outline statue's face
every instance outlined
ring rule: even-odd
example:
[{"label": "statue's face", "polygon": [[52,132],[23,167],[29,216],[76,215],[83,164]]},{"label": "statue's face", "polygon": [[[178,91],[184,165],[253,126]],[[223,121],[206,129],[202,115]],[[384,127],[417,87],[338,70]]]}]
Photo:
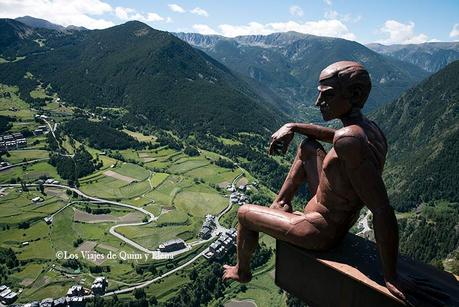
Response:
[{"label": "statue's face", "polygon": [[320,111],[324,120],[327,121],[337,118],[341,118],[342,116],[346,114],[352,109],[352,105],[349,98],[345,96],[336,78],[329,78],[331,79],[326,79],[319,82],[318,91],[319,89],[319,95],[316,101],[315,105],[320,108]]}]

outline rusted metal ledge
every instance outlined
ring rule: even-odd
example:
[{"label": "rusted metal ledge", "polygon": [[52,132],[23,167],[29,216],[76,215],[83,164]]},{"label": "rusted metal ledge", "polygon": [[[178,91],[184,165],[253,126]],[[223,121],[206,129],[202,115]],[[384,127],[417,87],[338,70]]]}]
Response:
[{"label": "rusted metal ledge", "polygon": [[[275,281],[278,286],[297,297],[312,307],[333,306],[405,306],[403,302],[392,296],[385,287],[375,243],[354,235],[348,234],[340,245],[330,251],[324,252],[307,251],[282,241],[277,240],[276,255],[276,274]],[[406,258],[401,258],[398,264],[398,270],[403,274],[425,278],[450,296],[446,306],[459,306],[459,282],[455,275],[441,271],[431,266],[418,263]]]}]

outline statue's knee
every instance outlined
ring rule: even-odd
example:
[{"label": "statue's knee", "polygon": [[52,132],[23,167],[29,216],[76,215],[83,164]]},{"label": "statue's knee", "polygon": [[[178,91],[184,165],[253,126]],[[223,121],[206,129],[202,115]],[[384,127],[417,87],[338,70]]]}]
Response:
[{"label": "statue's knee", "polygon": [[247,214],[250,210],[250,205],[247,204],[240,206],[238,209],[237,215],[239,223],[245,223]]},{"label": "statue's knee", "polygon": [[302,157],[307,158],[309,157],[318,155],[318,153],[324,153],[325,151],[323,147],[319,142],[314,139],[309,138],[305,138],[300,144],[298,148],[298,152]]}]

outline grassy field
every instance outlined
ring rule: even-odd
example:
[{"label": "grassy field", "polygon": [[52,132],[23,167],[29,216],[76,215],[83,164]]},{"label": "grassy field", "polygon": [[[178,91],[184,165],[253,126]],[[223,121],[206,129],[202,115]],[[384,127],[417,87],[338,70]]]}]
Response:
[{"label": "grassy field", "polygon": [[[20,189],[10,188],[7,190],[8,194],[0,198],[0,224],[17,224],[24,221],[33,221],[47,216],[56,211],[64,205],[63,199],[49,195],[43,195],[37,191],[31,190],[28,192],[22,192]],[[33,198],[38,196],[42,197],[45,201],[37,203],[32,203],[32,198]]]},{"label": "grassy field", "polygon": [[19,163],[24,161],[24,159],[29,161],[31,160],[47,158],[49,157],[48,152],[44,150],[33,150],[22,149],[18,150],[13,150],[9,151],[10,156],[9,157],[5,157],[5,160],[12,164]]},{"label": "grassy field", "polygon": [[[21,121],[29,121],[33,120],[34,116],[34,112],[30,110],[29,105],[21,99],[19,97],[19,91],[18,87],[0,84],[0,115],[3,115],[15,117]],[[11,110],[11,108],[16,108],[16,111]]]},{"label": "grassy field", "polygon": [[136,182],[128,183],[124,181],[113,178],[113,177],[104,176],[102,177],[95,177],[94,181],[88,181],[82,182],[82,185],[80,187],[81,191],[89,195],[95,196],[107,199],[128,199],[137,197],[141,195],[150,191],[150,183],[146,180],[140,182]]},{"label": "grassy field", "polygon": [[210,193],[190,191],[181,191],[175,198],[175,207],[183,211],[185,211],[195,216],[203,217],[207,214],[211,214],[215,215],[224,209],[228,204],[228,200],[222,196],[218,194],[214,193]]},{"label": "grassy field", "polygon": [[181,174],[185,173],[192,170],[208,165],[209,163],[210,162],[206,160],[198,157],[196,158],[191,158],[181,159],[177,161],[168,168],[168,172],[172,173]]},{"label": "grassy field", "polygon": [[138,141],[145,142],[155,142],[157,138],[155,136],[147,135],[143,135],[142,133],[131,131],[127,129],[123,129],[122,131],[138,140]]},{"label": "grassy field", "polygon": [[45,266],[39,263],[31,263],[18,272],[15,272],[15,273],[11,275],[11,278],[18,283],[24,286],[27,286],[33,283],[43,271],[45,267]]},{"label": "grassy field", "polygon": [[145,197],[149,199],[154,199],[156,203],[160,204],[160,205],[165,207],[169,207],[173,206],[173,199],[176,192],[185,186],[189,186],[189,183],[185,183],[183,177],[179,176],[170,175],[158,186],[152,191],[146,194]]},{"label": "grassy field", "polygon": [[180,225],[189,223],[190,219],[190,217],[187,212],[180,210],[171,210],[161,215],[156,222],[157,226],[176,225]]},{"label": "grassy field", "polygon": [[151,224],[139,226],[126,226],[117,228],[117,231],[130,239],[150,249],[154,249],[158,248],[159,244],[172,239],[179,238],[186,240],[192,239],[196,235],[202,225],[196,223],[189,225],[174,225],[159,227],[155,224]]},{"label": "grassy field", "polygon": [[47,95],[45,89],[40,85],[29,93],[32,98],[38,99],[36,98],[41,99],[47,98],[51,99],[54,97]]},{"label": "grassy field", "polygon": [[150,173],[149,171],[142,167],[138,165],[130,163],[121,163],[121,165],[111,170],[122,175],[134,178],[138,181],[142,181],[147,179],[149,177]]},{"label": "grassy field", "polygon": [[155,188],[157,187],[165,181],[169,176],[169,174],[167,173],[154,173],[150,181],[153,188]]},{"label": "grassy field", "polygon": [[22,251],[20,248],[21,243],[27,241],[33,241],[37,240],[43,236],[43,235],[48,233],[48,228],[45,223],[40,221],[31,225],[29,228],[25,229],[13,228],[12,226],[10,229],[1,231],[0,242],[0,246],[5,247],[11,248],[17,252],[21,253]]},{"label": "grassy field", "polygon": [[16,167],[0,172],[0,183],[9,183],[11,178],[20,178],[24,181],[29,182],[33,182],[37,180],[42,176],[50,177],[62,182],[62,180],[57,173],[56,169],[45,161],[46,162],[40,162],[29,165],[24,169],[23,167]]},{"label": "grassy field", "polygon": [[222,137],[218,137],[218,140],[222,142],[223,144],[228,145],[239,145],[242,143],[239,141],[230,139]]}]

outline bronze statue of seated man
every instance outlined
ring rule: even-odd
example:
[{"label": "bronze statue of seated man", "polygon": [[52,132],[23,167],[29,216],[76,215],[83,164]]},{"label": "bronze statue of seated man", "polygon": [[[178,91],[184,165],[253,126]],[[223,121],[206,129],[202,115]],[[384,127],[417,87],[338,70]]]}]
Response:
[{"label": "bronze statue of seated man", "polygon": [[[372,213],[375,236],[381,260],[386,285],[390,292],[399,298],[405,300],[407,291],[416,291],[417,287],[412,280],[397,273],[396,266],[398,254],[398,230],[396,218],[389,201],[382,177],[382,173],[388,146],[384,135],[377,125],[363,116],[361,110],[371,90],[371,82],[367,70],[358,62],[342,61],[330,65],[321,72],[318,86],[319,94],[315,105],[319,108],[325,121],[336,119],[342,120],[343,128],[336,130],[312,124],[294,123],[286,124],[273,134],[269,150],[270,154],[287,151],[295,132],[307,136],[299,147],[287,177],[277,197],[270,207],[247,204],[240,207],[238,211],[237,262],[235,266],[225,265],[223,279],[247,282],[251,280],[250,259],[257,245],[260,231],[278,239],[310,250],[325,250],[331,248],[341,240],[358,218],[360,209],[366,205]],[[305,183],[313,197],[306,205],[303,212],[292,212],[291,202],[298,188]],[[319,141],[332,143],[333,147],[327,154]]]}]

